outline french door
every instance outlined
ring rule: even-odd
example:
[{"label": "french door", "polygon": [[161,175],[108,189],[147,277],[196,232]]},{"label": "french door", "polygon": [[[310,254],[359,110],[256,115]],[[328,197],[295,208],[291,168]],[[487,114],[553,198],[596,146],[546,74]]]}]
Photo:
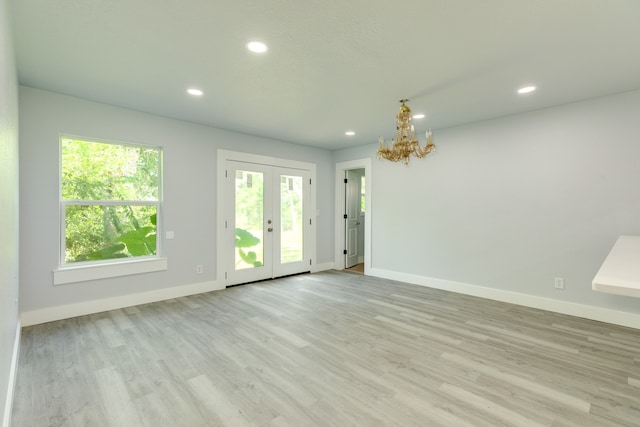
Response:
[{"label": "french door", "polygon": [[244,283],[310,271],[310,240],[306,236],[311,226],[311,218],[309,203],[311,185],[309,171],[305,170],[227,160],[226,165],[226,187],[227,201],[225,251],[227,285]]}]

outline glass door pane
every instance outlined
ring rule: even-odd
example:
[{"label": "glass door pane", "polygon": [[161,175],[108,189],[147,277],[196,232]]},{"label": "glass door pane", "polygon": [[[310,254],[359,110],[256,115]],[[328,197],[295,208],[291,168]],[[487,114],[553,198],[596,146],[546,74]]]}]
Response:
[{"label": "glass door pane", "polygon": [[280,263],[285,263],[302,261],[304,256],[303,245],[303,234],[304,230],[303,221],[303,180],[301,176],[280,175],[280,223],[281,227],[280,246]]},{"label": "glass door pane", "polygon": [[264,266],[264,238],[263,234],[264,214],[264,173],[246,170],[235,170],[235,261],[234,270],[250,269]]},{"label": "glass door pane", "polygon": [[267,165],[227,160],[225,176],[227,192],[227,215],[224,219],[226,245],[225,250],[225,279],[227,285],[239,284],[308,271],[311,265],[310,252],[310,238],[305,238],[305,233],[311,229],[311,221],[309,203],[311,183],[309,171],[278,167]]},{"label": "glass door pane", "polygon": [[273,272],[275,277],[304,272],[310,270],[310,239],[308,233],[311,228],[311,220],[309,206],[310,191],[311,187],[309,171],[280,167],[274,167],[273,171],[274,175],[273,180],[275,197],[274,204],[278,232],[273,235]]}]

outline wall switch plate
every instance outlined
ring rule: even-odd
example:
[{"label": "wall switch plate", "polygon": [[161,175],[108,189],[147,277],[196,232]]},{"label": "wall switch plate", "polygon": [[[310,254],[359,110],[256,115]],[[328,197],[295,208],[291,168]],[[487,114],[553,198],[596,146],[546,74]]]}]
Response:
[{"label": "wall switch plate", "polygon": [[562,278],[555,278],[554,281],[555,289],[560,290],[564,290],[564,279]]},{"label": "wall switch plate", "polygon": [[196,273],[198,274],[202,274],[203,272],[203,265],[197,265],[196,268]]},{"label": "wall switch plate", "polygon": [[174,239],[174,232],[172,231],[167,231],[165,235],[165,238],[168,240]]}]

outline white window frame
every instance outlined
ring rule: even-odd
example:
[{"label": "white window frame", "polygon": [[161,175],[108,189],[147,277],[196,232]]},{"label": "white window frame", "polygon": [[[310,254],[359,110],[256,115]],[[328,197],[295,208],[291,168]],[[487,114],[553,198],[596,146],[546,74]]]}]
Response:
[{"label": "white window frame", "polygon": [[[53,284],[56,285],[137,274],[166,270],[168,262],[163,255],[162,222],[163,147],[125,142],[104,140],[65,134],[60,134],[59,139],[59,216],[60,220],[59,225],[59,266],[53,272]],[[151,148],[159,151],[158,190],[158,199],[153,201],[89,200],[62,200],[62,142],[64,138],[117,145],[122,146]],[[65,259],[66,239],[66,207],[72,205],[95,206],[156,206],[156,255],[127,258],[118,258],[107,260],[84,261],[73,263],[66,263]]]}]

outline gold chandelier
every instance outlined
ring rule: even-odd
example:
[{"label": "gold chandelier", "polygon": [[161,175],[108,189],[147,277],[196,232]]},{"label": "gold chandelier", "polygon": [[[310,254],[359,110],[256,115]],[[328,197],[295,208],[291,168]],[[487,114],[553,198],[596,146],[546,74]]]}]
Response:
[{"label": "gold chandelier", "polygon": [[418,158],[423,158],[436,149],[435,145],[433,141],[431,129],[426,132],[426,145],[422,148],[415,136],[410,107],[404,104],[410,100],[402,99],[399,113],[396,116],[396,139],[392,141],[391,147],[385,142],[382,136],[379,137],[379,147],[377,153],[377,159],[383,158],[392,161],[397,162],[401,161],[405,165],[409,165],[410,156],[413,155]]}]

